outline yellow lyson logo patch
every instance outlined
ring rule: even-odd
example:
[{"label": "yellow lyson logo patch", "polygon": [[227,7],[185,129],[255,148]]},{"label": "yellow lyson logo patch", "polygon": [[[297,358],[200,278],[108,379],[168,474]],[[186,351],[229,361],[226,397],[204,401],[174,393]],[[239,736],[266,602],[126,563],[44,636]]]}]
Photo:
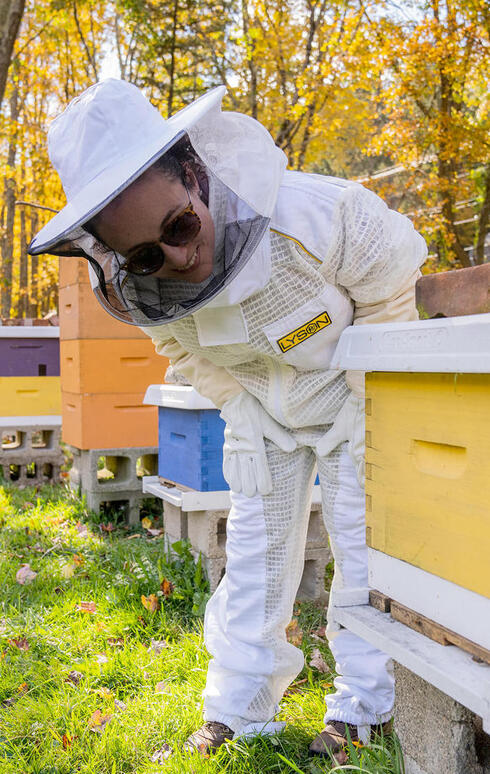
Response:
[{"label": "yellow lyson logo patch", "polygon": [[317,333],[324,328],[332,324],[332,320],[326,311],[325,311],[296,329],[276,341],[282,352],[286,352]]}]

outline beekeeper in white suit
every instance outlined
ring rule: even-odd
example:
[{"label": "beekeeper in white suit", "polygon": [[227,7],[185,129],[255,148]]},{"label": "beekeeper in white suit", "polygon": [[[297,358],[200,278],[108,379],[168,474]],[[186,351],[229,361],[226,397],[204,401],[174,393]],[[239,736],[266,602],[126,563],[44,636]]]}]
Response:
[{"label": "beekeeper in white suit", "polygon": [[336,691],[326,697],[325,728],[309,748],[313,755],[339,751],[345,743],[346,726],[353,740],[367,741],[373,731],[387,730],[393,707],[393,677],[389,657],[333,621],[332,608],[366,602],[367,572],[363,479],[363,378],[329,367],[336,344],[346,326],[368,322],[415,319],[414,286],[427,249],[407,218],[388,209],[381,199],[358,184],[330,177],[286,171],[286,158],[260,123],[242,114],[221,111],[224,86],[211,91],[166,121],[134,85],[110,79],[95,84],[73,101],[49,128],[49,153],[63,183],[68,203],[31,242],[30,254],[86,255],[93,288],[101,304],[118,319],[142,327],[179,373],[219,407],[226,422],[223,472],[230,486],[232,504],[227,527],[227,570],[205,613],[205,642],[211,657],[204,696],[204,725],[189,737],[186,747],[204,752],[246,732],[277,730],[273,720],[284,690],[304,666],[302,652],[287,642],[285,633],[302,572],[313,481],[318,468],[324,517],[336,563],[326,632],[337,664]]}]

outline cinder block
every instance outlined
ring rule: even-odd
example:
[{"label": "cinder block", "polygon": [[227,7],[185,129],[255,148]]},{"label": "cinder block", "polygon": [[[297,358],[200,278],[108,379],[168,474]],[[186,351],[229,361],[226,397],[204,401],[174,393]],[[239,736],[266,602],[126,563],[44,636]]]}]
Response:
[{"label": "cinder block", "polygon": [[188,514],[183,512],[181,508],[165,501],[163,505],[163,515],[165,536],[169,545],[174,542],[188,538]]},{"label": "cinder block", "polygon": [[327,564],[331,561],[332,556],[329,546],[322,548],[307,549],[305,553],[305,559],[303,573],[296,597],[299,600],[312,600],[324,603],[328,602],[328,593],[325,589],[325,569]]},{"label": "cinder block", "polygon": [[483,265],[446,272],[425,275],[416,282],[416,304],[421,318],[448,317],[490,312],[490,264]]},{"label": "cinder block", "polygon": [[188,537],[194,550],[201,552],[207,557],[222,557],[225,555],[226,537],[226,527],[228,511],[210,511],[201,511],[189,512],[187,517],[188,531]]},{"label": "cinder block", "polygon": [[79,339],[144,339],[148,337],[138,326],[121,322],[108,313],[98,302],[91,288],[90,282],[61,287],[59,293],[59,308],[60,340]]},{"label": "cinder block", "polygon": [[143,404],[144,390],[132,393],[78,394],[65,392],[62,394],[63,440],[70,445],[80,449],[129,448],[148,446],[156,447],[158,443],[158,430],[157,407]]},{"label": "cinder block", "polygon": [[306,546],[306,550],[318,548],[329,548],[329,538],[324,524],[321,504],[312,504],[307,533]]},{"label": "cinder block", "polygon": [[[92,492],[101,494],[119,492],[121,489],[141,494],[141,475],[138,475],[137,462],[141,460],[144,475],[154,475],[157,469],[158,461],[158,449],[154,447],[140,447],[129,449],[114,448],[82,450],[72,446],[73,462],[70,472],[70,484],[72,488],[85,492]],[[104,470],[98,471],[99,461],[103,456],[105,464]]]},{"label": "cinder block", "polygon": [[131,490],[127,491],[121,490],[116,492],[85,492],[84,494],[88,508],[98,513],[103,509],[107,510],[112,507],[118,511],[126,523],[133,525],[139,524],[142,516],[144,501],[154,499],[157,503],[157,498],[152,498],[145,494],[140,493],[138,494]]},{"label": "cinder block", "polygon": [[396,696],[395,701],[395,729],[400,739],[404,754],[406,774],[488,774],[490,770],[489,750],[490,738],[479,730],[476,716],[460,704],[398,663],[395,663]]},{"label": "cinder block", "polygon": [[18,426],[12,423],[4,424],[0,421],[0,464],[5,480],[13,482],[20,487],[36,485],[47,482],[58,483],[60,478],[60,468],[63,462],[63,454],[59,445],[60,437],[60,424],[27,424],[20,416]]},{"label": "cinder block", "polygon": [[168,364],[168,359],[156,354],[152,340],[148,337],[144,340],[130,338],[126,339],[65,340],[60,342],[61,372],[61,387],[64,392],[73,393],[109,393],[146,391],[148,384],[163,382]]}]

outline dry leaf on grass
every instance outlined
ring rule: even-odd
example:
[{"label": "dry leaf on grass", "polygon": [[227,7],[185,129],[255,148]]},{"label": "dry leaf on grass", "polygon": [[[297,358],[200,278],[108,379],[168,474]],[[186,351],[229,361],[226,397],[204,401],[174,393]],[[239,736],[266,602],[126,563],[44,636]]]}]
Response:
[{"label": "dry leaf on grass", "polygon": [[33,581],[37,577],[37,573],[32,570],[29,564],[22,564],[20,569],[16,573],[16,582],[22,585],[28,584]]},{"label": "dry leaf on grass", "polygon": [[141,521],[141,525],[143,528],[148,530],[148,529],[152,528],[153,524],[152,520],[147,517],[144,517]]},{"label": "dry leaf on grass", "polygon": [[113,715],[107,714],[102,714],[101,710],[96,710],[89,719],[88,723],[90,730],[96,733],[102,733],[107,725],[110,721]]},{"label": "dry leaf on grass", "polygon": [[82,680],[84,676],[82,673],[75,670],[71,670],[65,679],[65,682],[70,682],[74,684],[74,685],[78,685],[81,680]]},{"label": "dry leaf on grass", "polygon": [[127,705],[122,701],[116,698],[115,698],[114,702],[117,709],[121,711],[126,711],[127,709]]},{"label": "dry leaf on grass", "polygon": [[77,522],[76,526],[75,527],[80,536],[88,536],[88,526],[85,524],[80,523],[82,522]]},{"label": "dry leaf on grass", "polygon": [[163,579],[161,583],[161,589],[164,595],[164,596],[168,598],[173,592],[175,587],[174,586],[172,582],[166,579]]},{"label": "dry leaf on grass", "polygon": [[76,606],[76,610],[82,612],[93,614],[97,613],[96,612],[96,603],[92,601],[80,601],[80,603]]},{"label": "dry leaf on grass", "polygon": [[28,690],[28,686],[26,682],[24,682],[20,684],[17,689],[18,692],[23,694],[27,692]]},{"label": "dry leaf on grass", "polygon": [[170,693],[169,686],[169,684],[165,681],[159,681],[155,686],[155,693]]},{"label": "dry leaf on grass", "polygon": [[8,644],[15,648],[19,650],[25,651],[29,650],[29,643],[25,637],[20,637],[16,638],[12,638],[7,640]]},{"label": "dry leaf on grass", "polygon": [[73,735],[73,736],[68,733],[64,733],[62,737],[62,745],[64,750],[68,749],[77,738],[78,738],[77,735]]},{"label": "dry leaf on grass", "polygon": [[108,663],[108,657],[104,654],[97,654],[96,657],[96,662],[99,664],[103,664]]},{"label": "dry leaf on grass", "polygon": [[103,686],[100,688],[95,690],[95,693],[105,700],[110,700],[113,696],[112,692],[107,687]]},{"label": "dry leaf on grass", "polygon": [[74,576],[75,570],[75,566],[72,564],[67,564],[63,565],[60,571],[61,576],[65,579],[69,579]]},{"label": "dry leaf on grass", "polygon": [[153,753],[150,759],[152,763],[162,763],[166,761],[173,753],[172,749],[167,743],[163,743],[162,747]]},{"label": "dry leaf on grass", "polygon": [[100,523],[99,527],[102,532],[109,533],[113,532],[116,528],[113,522],[109,522],[105,523]]},{"label": "dry leaf on grass", "polygon": [[315,648],[312,653],[312,656],[308,666],[314,668],[323,673],[326,673],[330,672],[330,668],[324,659],[320,652],[318,648]]},{"label": "dry leaf on grass", "polygon": [[141,601],[143,605],[149,612],[153,613],[157,611],[160,606],[160,602],[158,598],[155,594],[151,594],[147,597],[143,595],[141,597]]},{"label": "dry leaf on grass", "polygon": [[301,645],[303,637],[303,632],[300,628],[297,619],[293,618],[286,628],[286,635],[288,642],[297,647]]},{"label": "dry leaf on grass", "polygon": [[164,529],[160,528],[158,528],[152,529],[150,528],[146,531],[153,537],[160,537],[164,535]]},{"label": "dry leaf on grass", "polygon": [[154,652],[155,654],[159,655],[164,649],[168,648],[168,643],[164,640],[158,640],[152,639],[150,644],[148,647],[148,651]]},{"label": "dry leaf on grass", "polygon": [[124,647],[124,639],[121,637],[109,637],[107,640],[107,645],[111,647]]},{"label": "dry leaf on grass", "polygon": [[300,692],[301,688],[301,686],[308,682],[308,678],[303,678],[303,679],[296,681],[290,685],[284,693],[285,698],[286,697],[293,694]]},{"label": "dry leaf on grass", "polygon": [[82,556],[77,554],[74,554],[72,558],[73,562],[75,565],[80,566],[84,564],[86,559]]}]

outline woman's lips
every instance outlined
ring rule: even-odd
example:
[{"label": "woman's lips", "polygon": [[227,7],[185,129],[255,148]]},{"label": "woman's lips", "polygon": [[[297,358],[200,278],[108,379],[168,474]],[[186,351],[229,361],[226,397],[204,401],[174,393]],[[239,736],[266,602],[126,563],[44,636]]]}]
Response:
[{"label": "woman's lips", "polygon": [[174,267],[174,271],[181,273],[187,273],[193,271],[198,268],[200,261],[200,249],[199,245],[198,245],[185,266],[179,269],[175,268]]}]

